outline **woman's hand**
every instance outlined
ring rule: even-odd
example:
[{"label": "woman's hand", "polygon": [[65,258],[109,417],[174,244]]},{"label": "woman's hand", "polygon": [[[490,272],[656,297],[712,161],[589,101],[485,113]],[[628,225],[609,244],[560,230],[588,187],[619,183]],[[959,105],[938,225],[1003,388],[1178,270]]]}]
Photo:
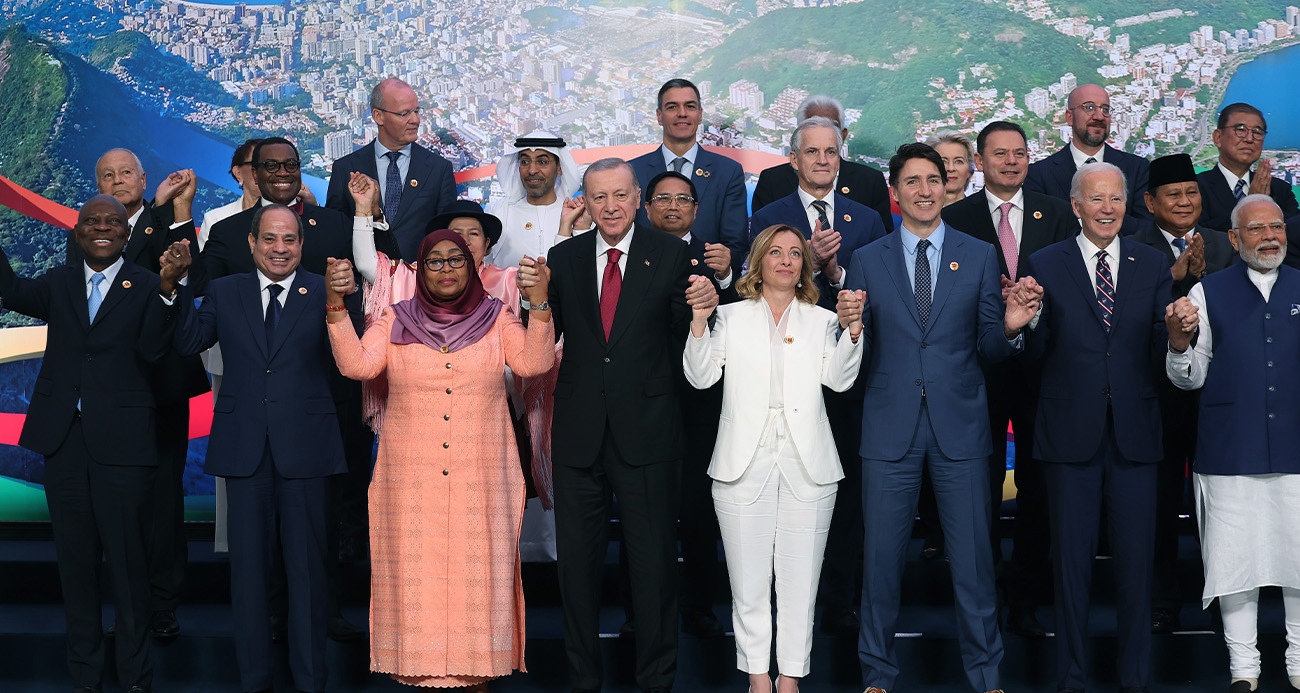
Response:
[{"label": "woman's hand", "polygon": [[841,290],[838,295],[836,310],[842,330],[847,330],[856,341],[856,336],[861,334],[863,328],[862,315],[866,297],[864,291],[857,291]]},{"label": "woman's hand", "polygon": [[327,257],[326,282],[326,297],[327,319],[331,323],[345,320],[348,314],[344,308],[344,297],[353,293],[357,290],[352,263],[346,259],[337,259]]}]

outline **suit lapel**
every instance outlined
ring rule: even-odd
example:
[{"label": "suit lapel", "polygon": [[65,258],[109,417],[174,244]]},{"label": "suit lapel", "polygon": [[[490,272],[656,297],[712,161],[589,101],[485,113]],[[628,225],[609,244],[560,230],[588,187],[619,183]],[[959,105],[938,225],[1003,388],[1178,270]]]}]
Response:
[{"label": "suit lapel", "polygon": [[[101,323],[106,316],[123,300],[128,291],[143,290],[143,287],[134,287],[130,280],[137,275],[133,270],[135,266],[128,260],[124,260],[124,264],[115,277],[111,285],[106,281],[100,285],[104,293],[102,302],[95,317],[95,321],[89,324],[91,328]],[[84,312],[89,320],[88,301]]]},{"label": "suit lapel", "polygon": [[715,161],[712,155],[701,146],[695,164],[695,170],[687,172],[696,189],[698,200],[711,199],[707,192],[710,186],[710,178]]},{"label": "suit lapel", "polygon": [[[1119,259],[1116,264],[1120,267],[1119,274],[1124,275],[1129,282],[1126,286],[1131,287],[1133,278],[1140,275],[1139,267],[1140,263],[1135,256],[1127,251],[1122,237],[1117,237],[1115,242],[1120,244],[1118,248]],[[1123,300],[1123,293],[1118,291],[1117,283],[1115,294],[1115,306],[1112,316],[1112,334],[1114,329],[1120,322],[1121,316],[1131,302]]]},{"label": "suit lapel", "polygon": [[[938,316],[941,311],[952,288],[962,270],[960,260],[965,256],[964,244],[960,238],[953,233],[950,226],[946,231],[944,245],[941,255],[937,279],[929,319],[924,329],[927,333],[938,320]],[[958,266],[956,270],[952,269],[954,264]]]},{"label": "suit lapel", "polygon": [[597,272],[593,282],[592,271],[595,261],[596,240],[599,232],[596,228],[589,232],[566,242],[577,242],[581,239],[581,251],[572,260],[578,265],[572,268],[571,275],[576,278],[576,304],[587,314],[588,322],[593,327],[593,336],[599,342],[603,342],[604,338],[600,315],[599,299],[595,283],[602,280],[603,270]]},{"label": "suit lapel", "polygon": [[[1082,295],[1085,302],[1090,308],[1099,326],[1104,326],[1104,322],[1097,296],[1096,291],[1077,243],[1061,244],[1061,250],[1064,255],[1063,259],[1067,268],[1067,272],[1074,280]],[[1118,291],[1115,302],[1119,303]]]},{"label": "suit lapel", "polygon": [[661,248],[652,244],[647,236],[651,231],[645,228],[638,228],[634,233],[627,257],[627,261],[608,345],[612,347],[627,329],[643,300],[652,278],[659,267]]},{"label": "suit lapel", "polygon": [[886,252],[882,257],[886,271],[897,288],[903,303],[913,318],[919,330],[921,324],[919,313],[917,309],[915,297],[906,272],[906,255],[899,234],[891,234],[885,237]]},{"label": "suit lapel", "polygon": [[358,170],[372,178],[378,181],[378,169],[376,160],[376,144],[373,140],[360,150],[361,156],[360,166]]},{"label": "suit lapel", "polygon": [[269,350],[265,336],[265,316],[261,301],[261,291],[257,270],[244,275],[240,283],[239,292],[239,299],[243,305],[243,309],[253,340],[259,347],[264,357],[268,356]]},{"label": "suit lapel", "polygon": [[304,271],[299,267],[292,287],[289,292],[275,330],[274,339],[268,350],[268,356],[273,359],[285,342],[287,335],[305,312],[308,304],[318,299],[306,286],[306,277]]},{"label": "suit lapel", "polygon": [[152,211],[152,205],[146,201],[144,205],[140,216],[132,230],[123,254],[129,261],[136,261],[147,245],[153,233],[157,233],[161,230],[154,227],[155,221]]},{"label": "suit lapel", "polygon": [[[785,203],[788,207],[788,212],[789,218],[795,220],[795,226],[799,229],[806,239],[811,240],[812,228],[809,223],[807,214],[802,205],[802,198],[800,198],[797,191],[794,194],[785,198]],[[764,229],[759,229],[758,233]]]},{"label": "suit lapel", "polygon": [[404,182],[403,193],[399,201],[397,216],[395,221],[404,219],[411,206],[415,204],[419,185],[428,178],[428,174],[431,164],[431,156],[420,147],[413,144],[410,163],[406,180]]},{"label": "suit lapel", "polygon": [[79,316],[79,323],[84,333],[88,332],[90,328],[88,300],[84,266],[78,266],[76,271],[67,273],[68,280],[66,284],[69,294],[69,299],[74,308],[74,313]]}]

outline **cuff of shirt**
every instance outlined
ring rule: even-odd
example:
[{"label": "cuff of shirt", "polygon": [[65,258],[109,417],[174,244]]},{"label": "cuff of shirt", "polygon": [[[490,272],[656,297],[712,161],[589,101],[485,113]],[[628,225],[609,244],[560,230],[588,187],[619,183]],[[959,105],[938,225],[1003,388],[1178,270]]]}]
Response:
[{"label": "cuff of shirt", "polygon": [[173,223],[170,227],[170,229],[174,230],[188,224],[190,224],[194,221],[191,219],[186,219]]},{"label": "cuff of shirt", "polygon": [[718,284],[719,288],[723,290],[728,289],[731,285],[735,276],[735,272],[734,270],[728,273],[727,277],[721,280],[718,280]]}]

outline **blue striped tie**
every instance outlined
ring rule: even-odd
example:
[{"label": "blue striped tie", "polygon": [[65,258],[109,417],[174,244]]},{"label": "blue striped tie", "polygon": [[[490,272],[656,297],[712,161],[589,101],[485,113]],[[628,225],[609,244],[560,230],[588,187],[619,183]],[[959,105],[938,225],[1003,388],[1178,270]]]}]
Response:
[{"label": "blue striped tie", "polygon": [[1102,310],[1102,318],[1107,332],[1111,331],[1111,321],[1115,304],[1115,290],[1112,274],[1108,265],[1108,257],[1105,250],[1097,252],[1096,283],[1097,300]]}]

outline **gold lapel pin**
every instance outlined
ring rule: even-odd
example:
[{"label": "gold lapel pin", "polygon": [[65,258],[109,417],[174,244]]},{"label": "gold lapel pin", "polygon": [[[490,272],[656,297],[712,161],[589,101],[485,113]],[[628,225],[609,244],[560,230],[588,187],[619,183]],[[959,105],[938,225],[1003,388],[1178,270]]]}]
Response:
[{"label": "gold lapel pin", "polygon": [[847,186],[843,186],[841,189],[841,193],[846,195],[850,193],[850,188]]},{"label": "gold lapel pin", "polygon": [[150,227],[146,227],[143,232],[147,235],[151,235],[153,233],[153,229],[150,225]]},{"label": "gold lapel pin", "polygon": [[959,269],[959,263],[955,261],[954,261],[949,264],[950,270],[955,271]]},{"label": "gold lapel pin", "polygon": [[449,348],[448,344],[440,347],[440,351],[444,354],[449,353]]},{"label": "gold lapel pin", "polygon": [[695,172],[695,176],[701,176],[706,178],[710,176],[711,172],[703,170],[702,168],[697,168]]},{"label": "gold lapel pin", "polygon": [[845,214],[844,213],[843,218],[845,222],[851,222],[852,218],[849,214]]},{"label": "gold lapel pin", "polygon": [[786,336],[784,340],[785,344],[790,345],[788,344],[793,344],[794,340],[795,339],[791,336]]},{"label": "gold lapel pin", "polygon": [[298,292],[301,295],[305,295],[309,292],[308,291],[306,287],[299,287]]},{"label": "gold lapel pin", "polygon": [[524,226],[525,230],[531,230],[532,226],[533,226],[531,222],[526,222]]},{"label": "gold lapel pin", "polygon": [[1033,217],[1037,220],[1037,219],[1041,219],[1043,215],[1041,211],[1036,211],[1033,213]]},{"label": "gold lapel pin", "polygon": [[130,289],[132,285],[130,281],[128,280],[124,280],[121,284],[122,288],[126,289]]},{"label": "gold lapel pin", "polygon": [[410,182],[410,186],[414,188],[414,187],[418,187],[418,180],[414,179],[413,178]]},{"label": "gold lapel pin", "polygon": [[698,259],[692,258],[691,260],[691,264],[692,266],[696,266],[700,263],[698,263]]},{"label": "gold lapel pin", "polygon": [[313,218],[308,220],[309,225],[313,226],[317,225],[317,220]]}]

